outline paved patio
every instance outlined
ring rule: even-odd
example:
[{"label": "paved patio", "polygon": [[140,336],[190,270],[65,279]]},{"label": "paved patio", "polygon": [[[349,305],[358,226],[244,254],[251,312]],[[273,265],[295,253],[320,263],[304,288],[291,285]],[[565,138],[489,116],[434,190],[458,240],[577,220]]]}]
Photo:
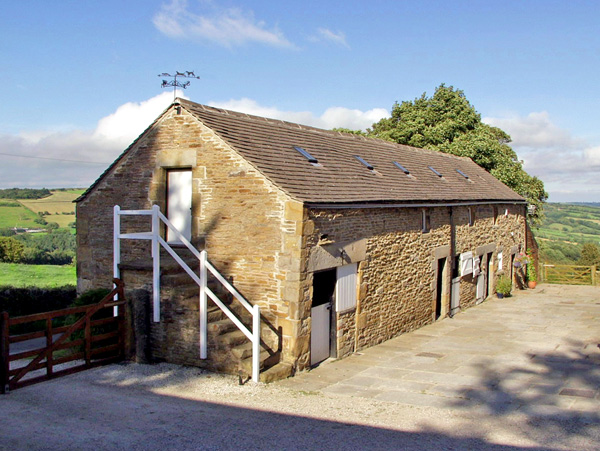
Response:
[{"label": "paved patio", "polygon": [[600,287],[576,287],[544,284],[534,290],[518,291],[514,297],[502,299],[491,297],[484,303],[461,313],[338,361],[327,361],[310,371],[277,384],[294,389],[396,402],[409,405],[477,411],[494,414],[522,413],[528,415],[586,415],[596,419],[600,408]]}]

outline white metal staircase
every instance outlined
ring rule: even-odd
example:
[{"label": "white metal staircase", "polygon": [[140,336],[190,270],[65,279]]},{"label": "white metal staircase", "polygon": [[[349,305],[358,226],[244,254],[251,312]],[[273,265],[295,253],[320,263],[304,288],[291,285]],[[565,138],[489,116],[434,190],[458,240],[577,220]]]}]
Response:
[{"label": "white metal staircase", "polygon": [[[260,309],[258,305],[251,305],[218,271],[208,260],[206,251],[198,251],[171,223],[160,211],[158,206],[154,205],[151,210],[121,210],[120,206],[114,205],[114,227],[113,246],[114,250],[113,267],[114,278],[120,278],[121,248],[120,244],[121,239],[144,240],[152,241],[153,303],[153,322],[160,322],[160,246],[165,249],[199,287],[199,310],[200,314],[199,331],[200,359],[207,359],[208,327],[207,298],[211,299],[252,343],[252,381],[259,382],[260,360],[261,325]],[[208,286],[208,271],[252,316],[252,331],[247,327],[237,317]],[[189,266],[162,237],[160,233],[160,221],[169,229],[170,233],[183,243],[199,261],[199,274],[195,273]],[[121,216],[151,216],[151,231],[147,232],[127,233],[121,233]]]}]

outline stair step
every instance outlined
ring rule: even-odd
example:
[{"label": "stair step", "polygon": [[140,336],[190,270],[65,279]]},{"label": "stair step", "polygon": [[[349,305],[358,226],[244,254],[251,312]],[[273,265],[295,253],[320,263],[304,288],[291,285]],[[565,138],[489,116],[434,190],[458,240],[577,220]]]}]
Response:
[{"label": "stair step", "polygon": [[[237,346],[231,349],[232,354],[241,360],[242,368],[249,369],[249,373],[251,373],[252,363],[252,343],[249,342],[242,345]],[[269,358],[270,354],[265,350],[261,349],[259,360],[261,368],[264,366],[264,362]]]},{"label": "stair step", "polygon": [[279,362],[272,367],[260,373],[260,382],[268,383],[284,379],[291,376],[293,371],[293,367],[292,364],[285,362]]},{"label": "stair step", "polygon": [[234,347],[244,343],[249,340],[248,339],[241,330],[236,328],[234,331],[223,334],[218,336],[217,339],[221,344],[231,347]]},{"label": "stair step", "polygon": [[220,335],[220,334],[224,334],[233,330],[237,329],[236,325],[232,321],[227,318],[216,321],[210,322],[208,325],[208,331],[212,333]]},{"label": "stair step", "polygon": [[[248,341],[248,342],[242,344],[234,347],[231,349],[231,353],[236,357],[241,360],[246,359],[252,356],[252,343]],[[268,358],[268,354],[267,352],[267,356]],[[262,355],[262,350],[261,353]]]}]

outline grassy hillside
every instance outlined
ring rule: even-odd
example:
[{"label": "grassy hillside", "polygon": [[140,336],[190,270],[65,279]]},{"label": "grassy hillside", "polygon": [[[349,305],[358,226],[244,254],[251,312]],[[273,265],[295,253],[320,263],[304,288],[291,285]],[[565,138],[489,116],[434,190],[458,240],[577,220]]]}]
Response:
[{"label": "grassy hillside", "polygon": [[6,199],[0,199],[0,228],[25,227],[34,228],[40,226],[33,221],[39,217],[34,212],[22,205],[19,201]]},{"label": "grassy hillside", "polygon": [[589,242],[600,244],[600,205],[594,204],[576,204],[550,203],[545,206],[545,213],[546,217],[542,224],[534,233],[541,247],[543,260],[552,263],[574,263],[579,259],[581,247],[584,243]]},{"label": "grassy hillside", "polygon": [[0,263],[0,286],[27,287],[35,286],[36,287],[58,287],[71,285],[76,286],[76,270],[74,265],[56,266],[58,265],[31,265],[7,263]]},{"label": "grassy hillside", "polygon": [[85,191],[81,189],[72,189],[68,190],[52,191],[52,195],[41,199],[21,200],[19,202],[36,214],[39,212],[46,212],[51,213],[43,218],[48,222],[54,222],[58,223],[60,227],[67,227],[69,223],[75,221],[75,205],[72,201]]}]

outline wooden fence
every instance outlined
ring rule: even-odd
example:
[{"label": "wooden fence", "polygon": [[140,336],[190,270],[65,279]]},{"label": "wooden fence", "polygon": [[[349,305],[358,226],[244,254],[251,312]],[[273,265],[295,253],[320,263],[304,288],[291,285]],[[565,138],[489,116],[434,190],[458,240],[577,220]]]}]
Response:
[{"label": "wooden fence", "polygon": [[596,266],[559,265],[542,264],[541,281],[548,283],[563,284],[586,285],[598,285],[598,272]]},{"label": "wooden fence", "polygon": [[[11,318],[6,311],[0,314],[0,393],[52,378],[123,359],[125,339],[125,302],[123,296],[123,284],[121,280],[114,279],[116,287],[97,304]],[[10,327],[28,323],[41,324],[44,329],[19,335],[10,333]],[[114,315],[113,307],[118,307],[118,314]],[[15,345],[22,342],[19,350],[19,344],[11,350],[11,344]],[[118,300],[114,301],[116,295]]]}]

